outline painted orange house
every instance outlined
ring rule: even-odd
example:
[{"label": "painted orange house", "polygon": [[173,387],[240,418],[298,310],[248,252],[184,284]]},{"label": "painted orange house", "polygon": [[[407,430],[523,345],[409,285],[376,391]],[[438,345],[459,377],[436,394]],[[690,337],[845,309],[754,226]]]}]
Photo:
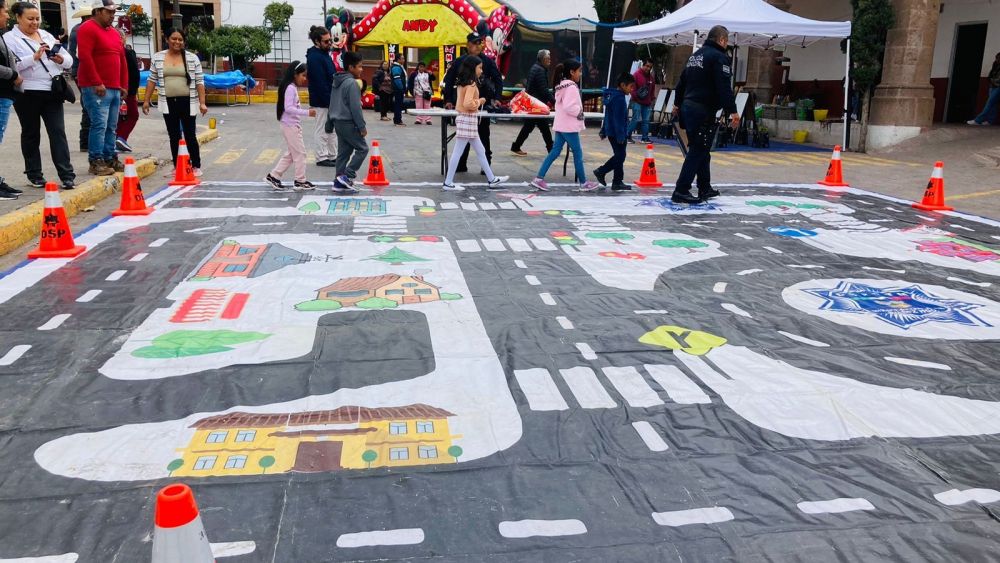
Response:
[{"label": "painted orange house", "polygon": [[438,287],[424,280],[422,276],[409,276],[394,274],[376,276],[343,278],[332,284],[317,290],[317,299],[339,301],[343,307],[350,307],[363,300],[375,297],[383,298],[394,301],[399,304],[421,303],[441,300],[440,292]]}]

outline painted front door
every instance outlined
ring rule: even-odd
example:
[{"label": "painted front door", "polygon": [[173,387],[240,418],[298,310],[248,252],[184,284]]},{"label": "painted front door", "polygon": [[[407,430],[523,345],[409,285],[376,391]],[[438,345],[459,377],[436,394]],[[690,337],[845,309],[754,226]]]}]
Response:
[{"label": "painted front door", "polygon": [[303,442],[298,445],[295,464],[292,469],[293,472],[304,472],[308,473],[317,472],[334,471],[342,469],[341,460],[343,443],[339,441],[324,441],[320,442]]}]

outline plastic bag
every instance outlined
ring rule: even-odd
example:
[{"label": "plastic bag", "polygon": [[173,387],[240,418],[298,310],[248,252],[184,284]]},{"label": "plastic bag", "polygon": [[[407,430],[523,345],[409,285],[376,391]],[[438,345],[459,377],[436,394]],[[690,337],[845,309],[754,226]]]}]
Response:
[{"label": "plastic bag", "polygon": [[551,112],[546,104],[523,91],[516,94],[511,100],[509,104],[511,113],[516,114],[524,114],[547,115]]}]

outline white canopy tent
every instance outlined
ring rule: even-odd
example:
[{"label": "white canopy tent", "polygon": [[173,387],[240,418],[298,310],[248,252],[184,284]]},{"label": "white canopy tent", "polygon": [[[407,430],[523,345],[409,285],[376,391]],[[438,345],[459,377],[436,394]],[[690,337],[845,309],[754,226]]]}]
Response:
[{"label": "white canopy tent", "polygon": [[[776,8],[763,0],[694,0],[671,14],[649,23],[616,29],[613,34],[614,42],[659,43],[670,45],[692,44],[696,47],[699,40],[715,25],[723,25],[730,31],[730,43],[735,45],[752,46],[766,49],[777,46],[806,46],[819,40],[833,38],[848,38],[845,69],[845,76],[849,76],[851,22],[831,22],[806,19]],[[844,100],[844,147],[846,151],[849,126],[848,102],[850,81],[845,79]]]}]

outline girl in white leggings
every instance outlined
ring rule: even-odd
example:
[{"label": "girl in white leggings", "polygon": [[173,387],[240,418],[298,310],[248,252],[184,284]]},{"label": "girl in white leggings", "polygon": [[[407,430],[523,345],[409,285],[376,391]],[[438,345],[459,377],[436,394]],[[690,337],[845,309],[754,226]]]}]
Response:
[{"label": "girl in white leggings", "polygon": [[454,183],[454,175],[462,155],[467,145],[471,145],[488,180],[488,189],[500,189],[502,183],[508,180],[510,176],[495,176],[486,157],[485,149],[478,135],[478,112],[486,100],[479,96],[477,81],[483,70],[481,60],[476,56],[465,56],[462,61],[456,77],[457,91],[456,108],[458,112],[456,119],[456,143],[450,159],[443,190],[450,191],[464,191],[464,187]]}]

